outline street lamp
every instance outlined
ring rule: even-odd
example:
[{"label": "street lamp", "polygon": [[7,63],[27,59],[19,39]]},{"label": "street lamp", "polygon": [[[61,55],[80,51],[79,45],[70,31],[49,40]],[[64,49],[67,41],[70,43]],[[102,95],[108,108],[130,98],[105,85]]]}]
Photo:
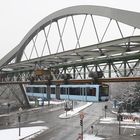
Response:
[{"label": "street lamp", "polygon": [[118,114],[119,126],[119,136],[121,133],[121,125],[122,117],[120,113]]},{"label": "street lamp", "polygon": [[10,123],[10,114],[9,116],[10,112],[10,104],[9,101],[7,105],[8,109],[8,126]]},{"label": "street lamp", "polygon": [[106,111],[108,107],[107,105],[104,106],[105,114],[105,119],[106,117]]},{"label": "street lamp", "polygon": [[7,104],[8,110],[8,115],[10,112],[10,103]]},{"label": "street lamp", "polygon": [[19,132],[19,136],[21,136],[21,125],[20,124],[21,120],[21,116],[22,108],[20,106],[18,114],[18,122]]},{"label": "street lamp", "polygon": [[117,118],[118,116],[119,125],[119,136],[121,133],[121,127],[122,115],[120,114],[121,112],[121,107],[119,107],[118,114]]}]

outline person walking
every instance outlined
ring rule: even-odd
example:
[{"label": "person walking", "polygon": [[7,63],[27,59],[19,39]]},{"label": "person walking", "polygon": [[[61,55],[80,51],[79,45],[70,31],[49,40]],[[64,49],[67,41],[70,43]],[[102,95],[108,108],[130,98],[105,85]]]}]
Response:
[{"label": "person walking", "polygon": [[93,126],[91,126],[90,129],[89,134],[93,134]]}]

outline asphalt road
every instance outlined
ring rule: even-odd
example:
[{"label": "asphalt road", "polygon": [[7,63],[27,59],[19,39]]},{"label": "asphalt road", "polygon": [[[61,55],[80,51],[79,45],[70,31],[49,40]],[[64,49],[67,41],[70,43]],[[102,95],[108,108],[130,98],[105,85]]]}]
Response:
[{"label": "asphalt road", "polygon": [[[84,129],[84,133],[88,133],[89,129],[90,131],[90,126],[93,125],[94,127],[94,133],[97,133],[98,136],[108,139],[113,140],[139,140],[140,138],[140,129],[136,130],[136,136],[131,135],[134,134],[134,128],[127,128],[127,124],[126,127],[122,128],[121,129],[121,133],[119,136],[119,125],[117,124],[100,124],[99,122],[99,118],[105,116],[104,106],[109,103],[105,103],[101,102],[103,103],[95,103],[89,107],[83,110],[84,114],[85,112],[84,119],[84,123],[83,121]],[[46,121],[46,123],[45,125],[49,127],[49,130],[48,130],[41,135],[34,139],[35,140],[76,140],[77,136],[78,138],[78,133],[80,133],[81,129],[80,124],[80,120],[79,115],[76,116],[69,119],[62,119],[58,118],[58,115],[64,112],[62,111],[64,110],[60,110],[58,111],[52,112],[43,116],[44,121]],[[109,104],[108,107],[107,114],[106,112],[107,117],[112,117],[112,116],[116,117],[110,112]]]},{"label": "asphalt road", "polygon": [[[76,117],[72,117],[69,119],[61,119],[57,117],[65,111],[63,110],[58,110],[58,111],[46,113],[46,114],[41,115],[39,119],[45,122],[45,124],[43,124],[50,128],[49,129],[39,136],[33,139],[36,140],[74,140],[79,136],[77,135],[81,132],[80,119],[79,115],[75,116]],[[87,131],[90,127],[91,124],[99,118],[99,116],[102,116],[102,104],[98,104],[98,110],[97,107],[97,102],[89,107],[83,110],[84,114],[84,118],[83,123],[84,131]]]},{"label": "asphalt road", "polygon": [[[57,106],[53,107],[47,107],[47,106],[33,110],[29,111],[23,113],[21,117],[21,127],[36,126],[47,126],[49,129],[44,132],[40,135],[33,139],[36,140],[76,140],[76,137],[77,139],[79,133],[81,132],[80,119],[79,115],[72,117],[68,119],[60,119],[58,116],[63,113],[64,113],[64,106],[62,105]],[[94,103],[90,106],[83,110],[84,114],[84,119],[83,123],[84,133],[88,133],[90,129],[90,126],[93,125],[94,127],[94,133],[97,133],[97,135],[111,140],[139,140],[140,138],[140,130],[139,128],[136,132],[136,136],[132,136],[133,132],[134,134],[134,129],[132,128],[121,128],[121,135],[119,135],[119,129],[118,124],[100,124],[99,122],[99,118],[105,116],[104,106],[108,103],[108,108],[106,114],[107,117],[111,117],[113,115],[110,111],[111,107],[108,102],[101,102],[99,103]],[[12,115],[10,119],[12,123],[11,125],[12,127],[16,127],[18,126],[17,117],[18,116]]]}]

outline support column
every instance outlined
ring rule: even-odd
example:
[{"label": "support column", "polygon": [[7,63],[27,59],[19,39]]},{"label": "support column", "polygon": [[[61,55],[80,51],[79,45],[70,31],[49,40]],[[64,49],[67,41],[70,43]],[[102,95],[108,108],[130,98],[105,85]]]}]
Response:
[{"label": "support column", "polygon": [[75,75],[76,70],[75,72],[75,65],[73,68],[73,79],[77,78],[76,77],[76,73]]},{"label": "support column", "polygon": [[110,79],[111,77],[111,62],[109,62],[108,65],[108,74],[110,75],[108,75]]},{"label": "support column", "polygon": [[84,75],[84,79],[86,79],[86,67],[87,66],[83,65],[84,73],[83,77]]},{"label": "support column", "polygon": [[50,101],[51,97],[50,96],[51,92],[51,88],[49,83],[47,86],[47,91],[46,92],[47,94],[48,106],[50,105]]},{"label": "support column", "polygon": [[56,94],[56,99],[60,100],[60,85],[56,85],[56,92],[55,90]]},{"label": "support column", "polygon": [[125,78],[127,73],[126,68],[126,61],[124,61],[124,76]]}]

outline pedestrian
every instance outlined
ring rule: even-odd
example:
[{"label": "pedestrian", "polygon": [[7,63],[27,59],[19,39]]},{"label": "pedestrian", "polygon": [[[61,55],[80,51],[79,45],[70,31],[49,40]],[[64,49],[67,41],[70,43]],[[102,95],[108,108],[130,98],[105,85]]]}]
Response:
[{"label": "pedestrian", "polygon": [[93,126],[91,126],[90,129],[89,134],[93,134]]}]

